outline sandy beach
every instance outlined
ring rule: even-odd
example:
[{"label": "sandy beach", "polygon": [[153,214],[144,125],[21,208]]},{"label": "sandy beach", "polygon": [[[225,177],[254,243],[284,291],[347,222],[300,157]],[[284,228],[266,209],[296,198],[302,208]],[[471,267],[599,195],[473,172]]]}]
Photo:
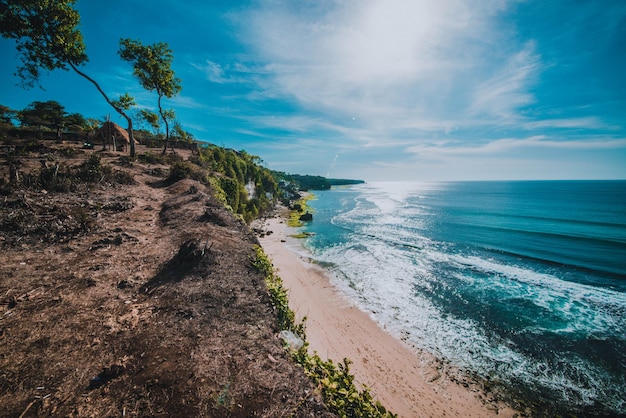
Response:
[{"label": "sandy beach", "polygon": [[288,235],[295,234],[295,229],[288,227],[282,218],[277,217],[263,221],[262,228],[273,233],[259,239],[265,251],[271,259],[289,294],[290,306],[296,313],[298,320],[306,316],[306,331],[311,351],[317,352],[321,357],[338,362],[347,357],[352,361],[351,370],[357,382],[368,386],[375,397],[390,410],[402,417],[460,417],[513,416],[516,412],[505,405],[490,401],[475,384],[459,383],[460,379],[451,379],[446,367],[433,356],[410,347],[384,330],[365,313],[356,307],[333,285],[328,274],[321,268],[291,249],[298,248],[299,243]]}]

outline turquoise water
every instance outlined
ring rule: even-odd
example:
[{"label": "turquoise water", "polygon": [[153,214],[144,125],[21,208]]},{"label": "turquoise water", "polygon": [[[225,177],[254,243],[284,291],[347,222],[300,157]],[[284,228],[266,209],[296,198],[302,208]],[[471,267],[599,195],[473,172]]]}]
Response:
[{"label": "turquoise water", "polygon": [[477,182],[416,184],[404,183],[374,183],[316,192],[316,199],[309,203],[314,210],[314,221],[305,228],[315,234],[304,242],[315,259],[330,269],[339,287],[395,335],[429,351],[472,374],[487,378],[516,395],[535,400],[553,412],[568,411],[583,415],[626,415],[626,181],[546,181],[542,182]]}]

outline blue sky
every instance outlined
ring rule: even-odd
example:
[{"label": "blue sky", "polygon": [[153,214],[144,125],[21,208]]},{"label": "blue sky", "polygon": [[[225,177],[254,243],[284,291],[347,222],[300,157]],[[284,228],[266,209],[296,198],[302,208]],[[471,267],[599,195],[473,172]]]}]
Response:
[{"label": "blue sky", "polygon": [[[381,181],[626,178],[626,0],[581,1],[427,0],[204,1],[152,0],[80,0],[77,5],[90,62],[83,68],[113,96],[129,91],[142,107],[155,108],[156,97],[143,91],[132,75],[131,68],[116,55],[120,37],[139,39],[144,43],[167,42],[174,51],[174,69],[184,85],[180,96],[167,101],[183,126],[199,139],[259,155],[269,168],[295,173]],[[56,71],[41,79],[44,89],[23,90],[13,76],[18,60],[12,41],[0,39],[0,104],[20,110],[33,101],[57,100],[69,111],[99,118],[113,112],[92,86],[72,72]]]}]

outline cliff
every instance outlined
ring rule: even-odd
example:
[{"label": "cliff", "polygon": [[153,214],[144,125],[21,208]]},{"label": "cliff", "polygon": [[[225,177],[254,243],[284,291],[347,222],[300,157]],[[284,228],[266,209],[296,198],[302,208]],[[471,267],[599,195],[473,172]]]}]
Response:
[{"label": "cliff", "polygon": [[[5,145],[0,156],[0,313],[0,416],[193,416],[198,417],[331,416],[301,368],[293,363],[278,337],[277,317],[269,299],[264,278],[250,263],[257,241],[241,218],[228,211],[212,189],[179,166],[173,177],[169,166],[149,159],[130,161],[123,154],[79,149],[82,144],[45,142]],[[180,159],[192,158],[191,152],[178,150]],[[138,153],[150,153],[138,145]]]}]

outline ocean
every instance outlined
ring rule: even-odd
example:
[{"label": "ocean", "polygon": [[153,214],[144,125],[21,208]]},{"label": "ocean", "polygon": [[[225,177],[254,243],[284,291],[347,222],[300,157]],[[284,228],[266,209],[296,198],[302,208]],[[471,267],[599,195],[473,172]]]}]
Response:
[{"label": "ocean", "polygon": [[313,234],[303,242],[313,259],[330,271],[335,284],[362,309],[394,335],[432,353],[469,375],[484,379],[517,399],[528,399],[548,415],[567,412],[585,416],[605,416],[626,415],[626,181],[523,181],[515,182],[375,183],[316,191],[310,203],[315,219],[303,228]]}]

